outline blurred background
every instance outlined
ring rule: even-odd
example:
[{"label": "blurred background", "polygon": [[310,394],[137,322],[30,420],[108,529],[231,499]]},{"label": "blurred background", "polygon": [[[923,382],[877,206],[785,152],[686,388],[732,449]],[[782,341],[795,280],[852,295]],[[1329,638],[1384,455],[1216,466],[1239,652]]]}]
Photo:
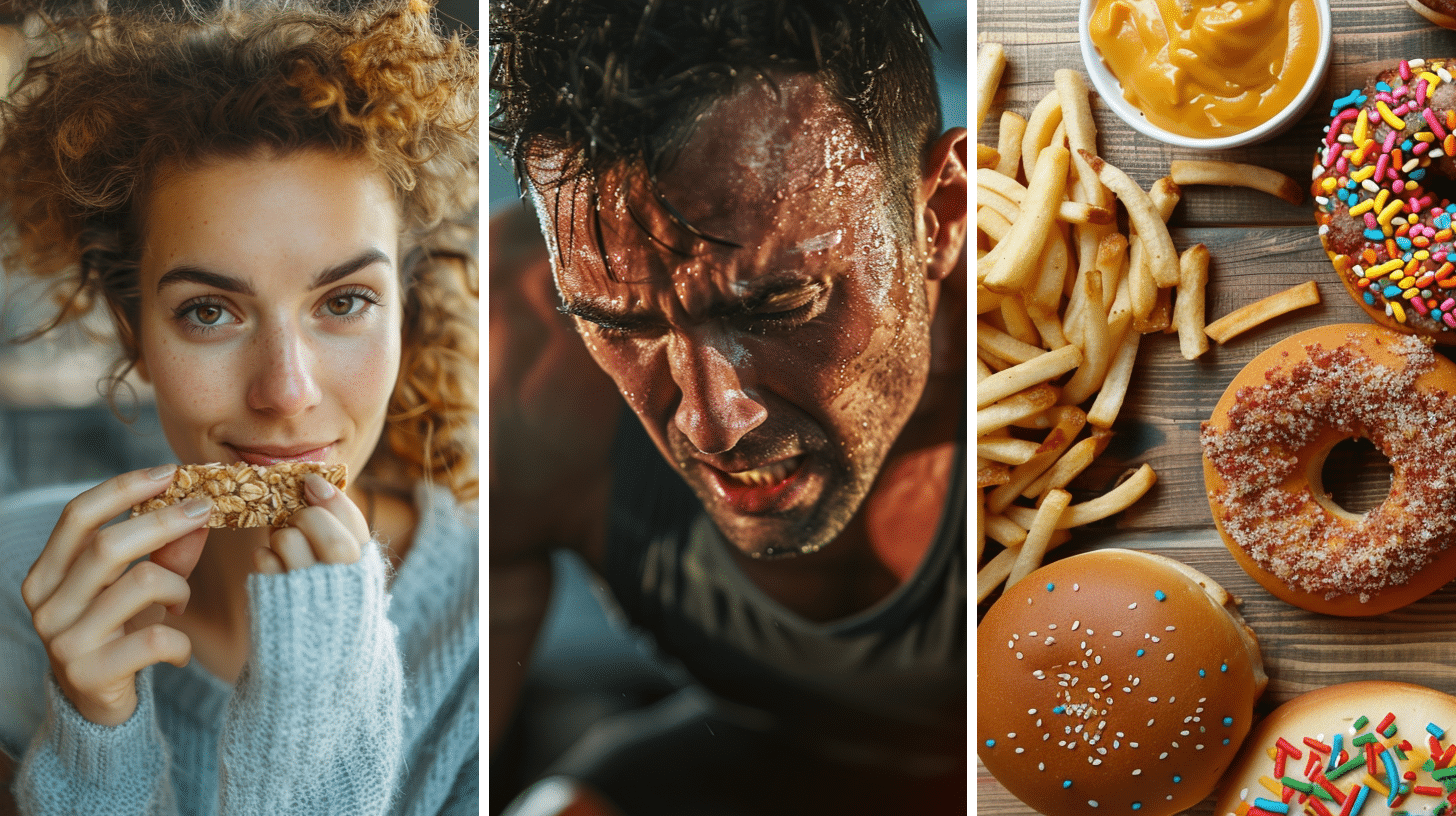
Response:
[{"label": "blurred background", "polygon": [[[499,750],[491,756],[491,814],[506,806],[510,794],[534,779],[577,740],[589,724],[615,713],[652,704],[690,682],[683,672],[655,655],[649,641],[627,630],[613,601],[577,556],[561,550],[554,558],[555,573],[552,604],[529,669],[517,722]],[[933,52],[945,127],[967,127],[968,18],[965,0],[920,0],[941,47]],[[488,166],[488,213],[523,205],[509,165],[492,150],[485,160]]]},{"label": "blurred background", "polygon": [[[164,439],[146,388],[133,380],[118,392],[115,410],[106,401],[103,381],[117,356],[107,315],[94,313],[82,328],[73,326],[30,342],[16,344],[15,340],[44,325],[55,313],[54,297],[60,293],[52,285],[0,268],[0,497],[30,487],[68,482],[99,481],[124,471],[175,460]],[[0,0],[0,97],[9,94],[33,36],[39,32],[35,20],[21,13],[24,2]],[[442,24],[478,42],[480,15],[478,0],[437,0],[436,13]],[[157,7],[183,8],[183,0],[111,0],[110,8]],[[212,0],[194,0],[193,5],[207,6]]]}]

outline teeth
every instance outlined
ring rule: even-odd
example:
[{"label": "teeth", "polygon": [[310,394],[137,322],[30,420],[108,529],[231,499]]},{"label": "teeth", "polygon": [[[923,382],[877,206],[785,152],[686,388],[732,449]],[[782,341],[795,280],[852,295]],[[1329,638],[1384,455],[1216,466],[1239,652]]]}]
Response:
[{"label": "teeth", "polygon": [[798,464],[799,456],[762,467],[745,471],[726,474],[731,478],[738,482],[756,487],[762,487],[775,484],[786,478]]}]

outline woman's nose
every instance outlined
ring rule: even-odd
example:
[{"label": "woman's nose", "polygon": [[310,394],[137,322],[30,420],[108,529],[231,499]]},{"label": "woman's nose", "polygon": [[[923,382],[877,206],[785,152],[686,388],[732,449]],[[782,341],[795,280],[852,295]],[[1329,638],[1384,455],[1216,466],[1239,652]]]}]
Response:
[{"label": "woman's nose", "polygon": [[673,379],[681,391],[681,400],[674,416],[676,426],[701,453],[720,454],[731,450],[743,437],[766,419],[767,411],[743,381],[742,370],[746,365],[745,354],[725,333],[704,329],[691,335],[677,334],[669,341],[668,354]]},{"label": "woman's nose", "polygon": [[251,409],[285,417],[299,415],[319,402],[321,395],[317,372],[318,360],[301,331],[291,326],[270,327],[253,340],[254,350],[253,375],[249,384],[248,405]]}]

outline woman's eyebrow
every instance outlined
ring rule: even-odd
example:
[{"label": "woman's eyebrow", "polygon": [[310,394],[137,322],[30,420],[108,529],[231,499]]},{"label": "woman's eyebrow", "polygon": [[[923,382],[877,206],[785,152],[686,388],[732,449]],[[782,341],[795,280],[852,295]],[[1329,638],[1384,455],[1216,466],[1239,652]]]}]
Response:
[{"label": "woman's eyebrow", "polygon": [[242,279],[210,271],[199,267],[183,265],[171,269],[162,275],[158,282],[156,289],[158,293],[170,285],[192,282],[234,293],[252,296],[256,293],[250,283]]},{"label": "woman's eyebrow", "polygon": [[[192,282],[233,293],[251,296],[257,294],[249,281],[243,279],[215,272],[197,266],[183,265],[171,269],[162,275],[157,286],[158,293],[168,286],[185,282]],[[371,248],[348,260],[323,270],[316,274],[310,284],[311,290],[327,286],[375,263],[382,262],[389,263],[389,257],[379,249]]]},{"label": "woman's eyebrow", "polygon": [[389,257],[382,251],[376,248],[370,248],[348,260],[319,272],[312,280],[310,287],[315,289],[327,286],[375,263],[390,263]]}]

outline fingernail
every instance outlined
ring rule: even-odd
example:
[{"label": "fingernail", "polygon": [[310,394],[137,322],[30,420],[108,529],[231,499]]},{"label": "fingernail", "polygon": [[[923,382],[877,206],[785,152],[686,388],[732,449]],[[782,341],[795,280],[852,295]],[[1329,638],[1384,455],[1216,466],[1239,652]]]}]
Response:
[{"label": "fingernail", "polygon": [[152,468],[147,471],[147,475],[150,479],[160,481],[170,476],[176,471],[177,467],[175,464],[165,464]]},{"label": "fingernail", "polygon": [[320,500],[326,500],[332,497],[335,492],[334,486],[327,480],[315,473],[308,473],[305,477],[305,486],[315,499]]},{"label": "fingernail", "polygon": [[184,503],[181,507],[184,514],[190,518],[198,518],[207,514],[212,509],[212,503],[209,499],[195,498]]}]

